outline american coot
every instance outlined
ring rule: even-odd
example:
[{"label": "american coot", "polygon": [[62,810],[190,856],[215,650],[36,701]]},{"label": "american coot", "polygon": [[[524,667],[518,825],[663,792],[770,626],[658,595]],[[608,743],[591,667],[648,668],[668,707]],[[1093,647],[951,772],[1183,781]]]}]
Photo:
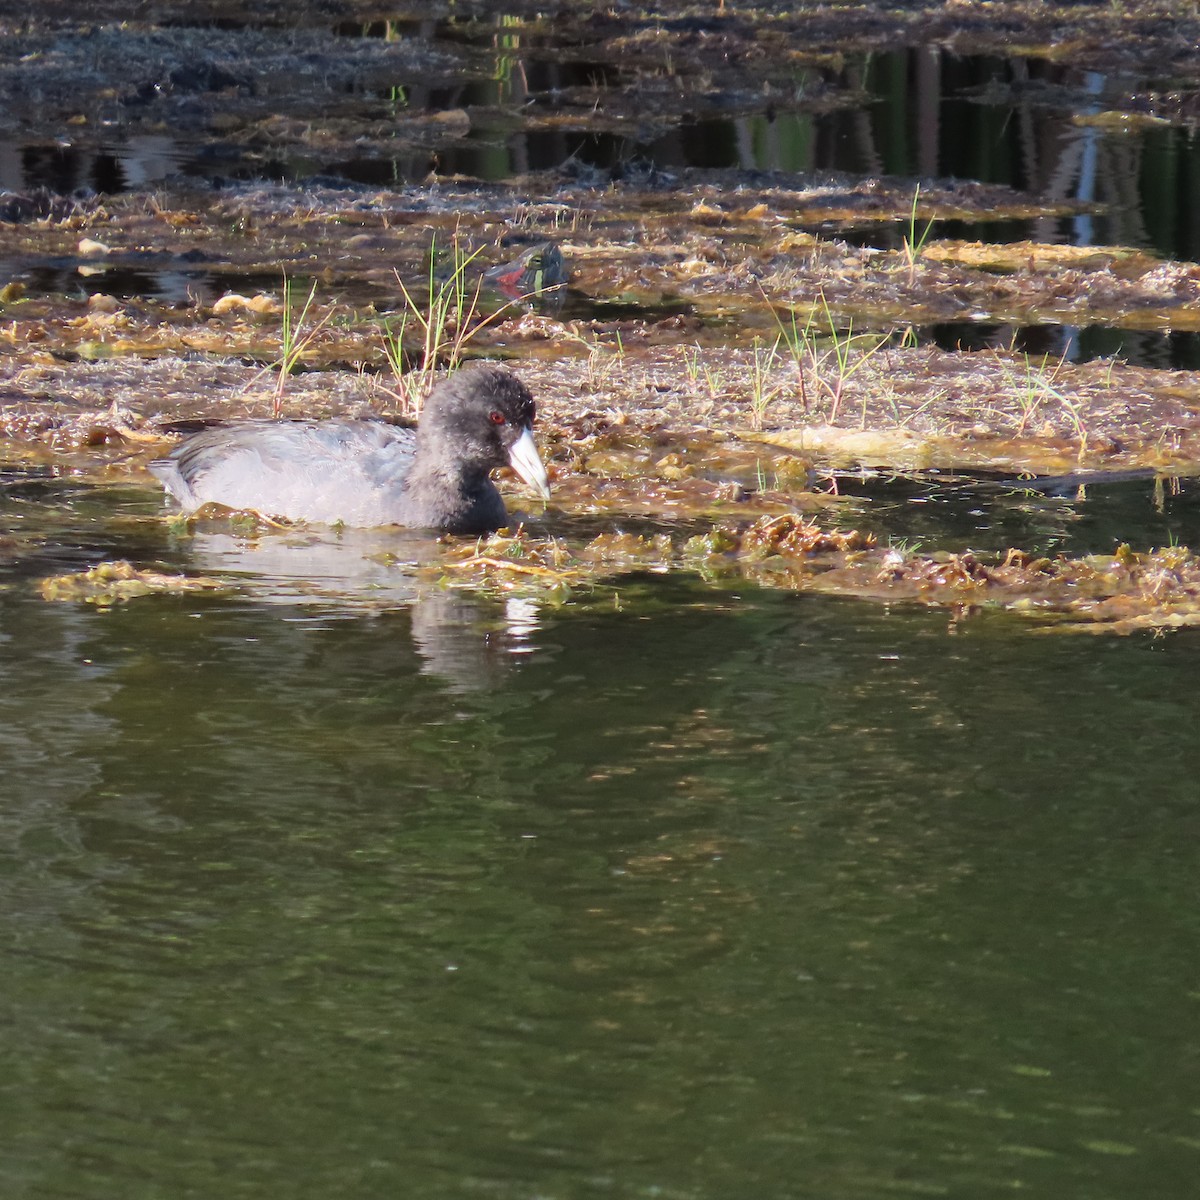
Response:
[{"label": "american coot", "polygon": [[204,431],[186,440],[167,457],[148,466],[188,513],[210,503],[294,520],[365,527],[393,524],[459,534],[479,534],[499,528],[508,521],[503,499],[488,475],[492,468],[508,465],[543,498],[549,495],[547,476],[532,435],[536,404],[528,390],[511,372],[494,365],[463,369],[434,389],[426,401],[416,431],[373,420],[333,421],[251,421]]}]

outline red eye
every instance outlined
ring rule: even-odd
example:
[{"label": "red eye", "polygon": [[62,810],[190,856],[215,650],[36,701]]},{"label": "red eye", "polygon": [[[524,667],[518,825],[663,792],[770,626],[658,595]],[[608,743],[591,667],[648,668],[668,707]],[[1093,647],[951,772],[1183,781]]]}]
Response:
[{"label": "red eye", "polygon": [[502,413],[496,410],[492,410],[489,414],[489,420],[494,424],[501,425],[506,423],[506,418]]}]

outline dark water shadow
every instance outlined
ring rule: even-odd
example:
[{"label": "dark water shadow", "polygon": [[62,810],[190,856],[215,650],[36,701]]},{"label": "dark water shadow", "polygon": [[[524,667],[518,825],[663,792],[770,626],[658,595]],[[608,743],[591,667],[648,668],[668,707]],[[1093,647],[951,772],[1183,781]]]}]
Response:
[{"label": "dark water shadow", "polygon": [[1044,481],[1024,480],[1000,474],[939,472],[917,473],[837,472],[835,478],[838,494],[864,502],[846,515],[844,523],[871,530],[881,541],[924,552],[973,550],[992,554],[1016,547],[1044,555],[1110,554],[1123,543],[1140,552],[1175,545],[1200,545],[1200,480],[1139,471],[1115,474],[1090,473]]},{"label": "dark water shadow", "polygon": [[[954,54],[940,47],[907,48],[848,60],[843,66],[797,71],[795,110],[764,106],[761,112],[655,114],[656,132],[617,134],[587,128],[587,106],[580,106],[580,128],[527,129],[519,116],[522,105],[569,116],[577,89],[602,97],[623,85],[620,65],[580,59],[576,49],[552,44],[495,45],[496,29],[475,23],[415,22],[419,38],[468,42],[495,58],[493,78],[471,78],[455,86],[400,79],[380,101],[395,107],[396,119],[460,108],[472,113],[468,138],[395,155],[348,160],[311,151],[265,158],[218,139],[155,134],[95,148],[65,144],[0,143],[0,188],[117,192],[159,185],[177,177],[202,183],[216,178],[300,180],[319,173],[373,186],[401,186],[424,179],[432,169],[495,181],[575,162],[620,178],[629,163],[645,163],[660,170],[688,167],[804,174],[832,169],[856,175],[938,176],[1005,184],[1045,199],[1082,202],[1086,209],[1074,215],[1011,223],[1002,229],[979,221],[959,226],[967,237],[1019,236],[1054,242],[1130,245],[1188,261],[1200,253],[1200,209],[1192,201],[1200,171],[1200,147],[1182,125],[1138,124],[1113,132],[1098,124],[1077,123],[1173,81],[1101,75],[1037,58]],[[862,98],[827,111],[804,109],[806,81],[839,96]]]},{"label": "dark water shadow", "polygon": [[1077,363],[1112,358],[1141,367],[1169,370],[1200,370],[1200,334],[1191,331],[1131,329],[1119,326],[1094,325],[1081,327],[1055,324],[1021,325],[963,322],[949,322],[915,329],[917,338],[949,351],[1011,350],[1039,360],[1044,356],[1051,362],[1062,360]]}]

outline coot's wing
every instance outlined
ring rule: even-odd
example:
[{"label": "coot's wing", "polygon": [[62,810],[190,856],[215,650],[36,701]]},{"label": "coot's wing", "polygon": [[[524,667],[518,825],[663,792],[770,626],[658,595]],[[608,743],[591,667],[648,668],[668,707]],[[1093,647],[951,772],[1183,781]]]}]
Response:
[{"label": "coot's wing", "polygon": [[250,421],[204,431],[184,441],[168,458],[149,464],[151,470],[189,513],[209,502],[294,519],[329,523],[380,524],[395,519],[389,515],[415,448],[415,431],[375,421]]}]

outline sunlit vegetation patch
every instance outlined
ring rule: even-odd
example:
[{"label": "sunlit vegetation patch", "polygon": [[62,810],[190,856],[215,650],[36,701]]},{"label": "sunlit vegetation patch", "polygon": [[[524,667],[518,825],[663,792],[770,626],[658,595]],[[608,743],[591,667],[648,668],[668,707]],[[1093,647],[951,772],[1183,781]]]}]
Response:
[{"label": "sunlit vegetation patch", "polygon": [[[870,532],[826,528],[798,514],[765,516],[746,524],[719,523],[688,535],[610,531],[583,542],[530,533],[527,529],[504,530],[475,542],[448,540],[419,564],[397,560],[391,566],[412,576],[414,587],[452,588],[496,596],[526,596],[551,605],[612,595],[619,601],[623,587],[636,576],[683,572],[723,586],[743,584],[876,602],[916,604],[944,608],[961,618],[986,610],[1007,611],[1032,621],[1036,632],[1129,632],[1200,625],[1200,561],[1187,547],[1171,546],[1138,554],[1124,545],[1111,555],[1037,556],[1015,548],[993,554],[919,552],[879,542]],[[38,586],[44,600],[107,607],[141,597],[238,590],[237,581],[200,575],[169,574],[117,559],[83,571],[45,577]]]},{"label": "sunlit vegetation patch", "polygon": [[[988,465],[1060,472],[1069,466],[1158,465],[1189,460],[1200,401],[1196,377],[1138,370],[1112,360],[1080,365],[1003,348],[952,354],[915,346],[914,326],[929,322],[1113,324],[1156,330],[1200,328],[1200,267],[1117,247],[1075,247],[1023,242],[1002,246],[939,239],[931,223],[965,212],[992,216],[1032,200],[1004,189],[886,181],[730,188],[691,171],[668,191],[626,182],[597,201],[597,187],[569,180],[543,203],[527,199],[540,186],[442,184],[383,193],[259,186],[212,197],[118,197],[13,225],[6,233],[14,255],[71,263],[95,294],[30,295],[19,281],[0,287],[0,381],[8,384],[0,422],[15,435],[63,443],[134,441],[171,416],[329,415],[347,408],[412,415],[435,375],[465,357],[507,358],[529,374],[550,423],[585,402],[619,409],[634,426],[670,419],[678,431],[700,424],[767,435],[774,444],[817,451],[836,437],[819,426],[891,437],[895,453],[879,461],[896,466]],[[485,270],[513,256],[512,233],[555,237],[568,264],[576,311],[537,310],[480,288]],[[103,281],[124,271],[188,271],[201,260],[207,285],[179,304],[108,294]],[[828,219],[893,222],[897,248],[857,247],[797,226]],[[121,418],[79,427],[86,392],[106,374]],[[134,383],[136,362],[178,364],[169,396]],[[448,279],[436,274],[431,247],[452,247],[456,258]],[[202,392],[199,380],[239,377],[234,388]],[[833,461],[855,458],[844,436]]]},{"label": "sunlit vegetation patch", "polygon": [[668,533],[640,534],[618,531],[606,532],[579,546],[562,539],[536,537],[525,530],[501,531],[474,544],[451,545],[443,558],[423,569],[450,585],[565,594],[629,572],[662,572],[684,569],[706,573],[753,573],[752,567],[774,558],[799,562],[820,561],[829,556],[842,558],[874,548],[874,536],[856,531],[827,530],[794,514],[762,518],[743,528],[719,524],[688,537],[674,537]]},{"label": "sunlit vegetation patch", "polygon": [[712,580],[746,580],[762,586],[880,601],[917,603],[949,608],[963,614],[976,610],[1002,609],[1036,619],[1042,631],[1129,632],[1136,630],[1200,624],[1200,563],[1186,547],[1170,547],[1139,554],[1123,546],[1113,555],[1038,557],[1014,548],[992,556],[968,552],[923,554],[879,544],[869,533],[825,529],[797,515],[762,518],[742,528],[721,524],[687,538],[608,532],[577,548],[560,539],[535,537],[520,529],[450,548],[442,560],[423,569],[426,576],[448,586],[563,600],[574,593],[621,588],[620,578],[633,573],[687,571]]},{"label": "sunlit vegetation patch", "polygon": [[136,567],[126,559],[101,563],[85,571],[47,577],[41,581],[40,589],[43,600],[81,602],[103,607],[150,595],[178,595],[197,592],[227,590],[228,585],[212,578],[163,573]]},{"label": "sunlit vegetation patch", "polygon": [[1017,550],[986,558],[969,553],[926,556],[887,550],[875,561],[843,562],[815,580],[815,590],[865,598],[913,601],[964,608],[1000,607],[1038,619],[1041,631],[1103,632],[1120,633],[1200,624],[1200,565],[1187,547],[1169,547],[1138,554],[1123,545],[1112,555],[1042,558]]}]

